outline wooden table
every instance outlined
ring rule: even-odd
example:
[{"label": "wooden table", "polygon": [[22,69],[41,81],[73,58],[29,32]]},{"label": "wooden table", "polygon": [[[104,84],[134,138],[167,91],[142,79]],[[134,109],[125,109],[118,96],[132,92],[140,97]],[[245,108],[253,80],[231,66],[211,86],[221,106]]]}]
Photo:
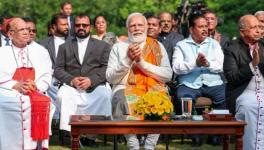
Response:
[{"label": "wooden table", "polygon": [[70,123],[71,127],[72,145],[72,150],[79,150],[79,136],[83,134],[152,134],[156,133],[163,134],[219,134],[224,135],[224,141],[223,149],[227,150],[229,145],[229,135],[236,135],[236,142],[235,144],[236,150],[242,150],[243,142],[242,138],[244,131],[245,122],[241,121],[168,121],[114,121],[110,120],[102,121],[96,121],[86,120],[77,115],[72,116]]}]

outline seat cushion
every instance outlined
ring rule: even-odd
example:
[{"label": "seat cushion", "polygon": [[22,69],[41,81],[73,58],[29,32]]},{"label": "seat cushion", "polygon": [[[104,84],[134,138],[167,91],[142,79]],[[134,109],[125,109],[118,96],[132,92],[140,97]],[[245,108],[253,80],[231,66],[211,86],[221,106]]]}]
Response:
[{"label": "seat cushion", "polygon": [[212,105],[212,100],[210,98],[204,97],[201,97],[197,98],[195,105],[195,107],[201,107],[208,106]]}]

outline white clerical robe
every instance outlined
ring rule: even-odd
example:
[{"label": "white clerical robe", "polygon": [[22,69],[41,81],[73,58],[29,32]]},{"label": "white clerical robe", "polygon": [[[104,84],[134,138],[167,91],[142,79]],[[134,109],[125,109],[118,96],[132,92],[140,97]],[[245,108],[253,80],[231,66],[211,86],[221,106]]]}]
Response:
[{"label": "white clerical robe", "polygon": [[[29,96],[23,95],[17,91],[11,88],[18,82],[12,79],[16,69],[19,67],[33,67],[35,70],[35,82],[37,87],[40,92],[45,92],[50,85],[51,81],[51,75],[52,71],[51,62],[49,55],[46,49],[35,42],[22,49],[14,46],[5,46],[0,48],[0,116],[1,120],[0,127],[0,150],[21,150],[36,149],[37,145],[37,142],[32,140],[31,135],[31,108]],[[42,141],[42,147],[48,148],[48,139]],[[51,122],[52,117],[50,117],[50,126]],[[51,112],[50,116],[54,115]]]},{"label": "white clerical robe", "polygon": [[245,127],[245,132],[243,138],[243,149],[246,150],[264,150],[264,81],[263,76],[257,68],[254,72],[255,76],[253,76],[247,87],[241,95],[237,98],[236,103],[236,111],[237,111],[235,116],[237,120],[244,120],[247,124]]}]

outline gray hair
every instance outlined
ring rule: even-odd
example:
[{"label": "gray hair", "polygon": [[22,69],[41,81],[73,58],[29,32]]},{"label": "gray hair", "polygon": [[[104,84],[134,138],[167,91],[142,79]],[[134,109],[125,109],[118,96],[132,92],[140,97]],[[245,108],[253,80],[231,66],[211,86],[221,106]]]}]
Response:
[{"label": "gray hair", "polygon": [[263,14],[264,14],[264,11],[258,11],[253,15],[257,16]]},{"label": "gray hair", "polygon": [[246,27],[246,25],[244,19],[240,19],[238,23],[238,28],[239,30],[247,28]]},{"label": "gray hair", "polygon": [[142,16],[144,18],[145,26],[147,23],[147,21],[145,17],[142,13],[136,12],[129,14],[128,18],[127,16],[126,25],[127,29],[129,26],[130,21],[132,17],[137,16]]},{"label": "gray hair", "polygon": [[253,17],[251,16],[256,17],[254,15],[248,14],[246,15],[245,15],[241,17],[240,18],[238,24],[238,28],[239,30],[244,29],[247,27],[246,20],[247,17]]}]

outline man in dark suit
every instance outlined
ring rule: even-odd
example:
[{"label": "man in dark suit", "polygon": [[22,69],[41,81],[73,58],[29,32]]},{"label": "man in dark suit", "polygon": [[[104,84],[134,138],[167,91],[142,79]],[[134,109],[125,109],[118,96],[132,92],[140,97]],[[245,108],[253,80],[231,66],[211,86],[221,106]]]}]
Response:
[{"label": "man in dark suit", "polygon": [[220,43],[222,49],[228,48],[227,47],[229,42],[229,38],[226,36],[222,34],[216,30],[218,23],[218,19],[214,11],[210,10],[206,10],[203,14],[207,21],[208,25],[208,33],[209,37],[210,37],[216,40]]},{"label": "man in dark suit", "polygon": [[69,29],[69,33],[68,31],[69,36],[74,36],[74,17],[72,15],[72,4],[69,2],[65,2],[61,3],[61,13],[67,16],[68,25]]},{"label": "man in dark suit", "polygon": [[4,17],[3,16],[2,21],[0,36],[0,47],[3,46],[7,46],[11,45],[11,41],[9,37],[8,38],[8,33],[10,26],[9,24],[12,20],[12,18]]},{"label": "man in dark suit", "polygon": [[[45,47],[48,51],[52,62],[52,67],[54,70],[55,64],[55,63],[58,51],[60,45],[64,43],[68,35],[68,31],[67,16],[64,15],[64,14],[58,13],[60,14],[55,14],[52,16],[51,23],[52,27],[54,30],[54,35],[52,36],[50,36],[43,40],[39,42],[40,44],[41,45]],[[58,80],[57,80],[53,77],[51,86],[50,87],[47,92],[48,95],[52,98],[52,102],[56,107],[56,111],[53,117],[55,119],[59,119],[59,105],[57,99],[57,95],[59,83]]]},{"label": "man in dark suit", "polygon": [[52,62],[52,64],[53,68],[54,68],[59,45],[63,44],[65,41],[68,35],[69,30],[68,29],[67,16],[63,14],[60,13],[52,15],[51,24],[54,30],[54,35],[46,38],[39,42],[42,45],[47,49],[50,55]]},{"label": "man in dark suit", "polygon": [[243,137],[243,149],[247,150],[258,149],[263,149],[264,145],[263,141],[264,135],[263,127],[264,121],[263,115],[264,113],[264,103],[263,105],[264,97],[264,81],[263,77],[264,73],[264,52],[263,54],[264,47],[263,43],[259,40],[261,37],[261,28],[260,23],[255,16],[251,15],[245,15],[240,18],[239,23],[239,27],[240,37],[236,40],[232,41],[229,46],[225,51],[224,66],[224,71],[227,81],[228,81],[226,91],[227,103],[230,109],[234,112],[234,108],[236,108],[235,116],[237,120],[244,120],[247,124],[245,127],[245,133]]},{"label": "man in dark suit", "polygon": [[101,115],[112,115],[111,104],[111,91],[110,87],[106,85],[106,69],[109,55],[110,51],[110,45],[109,45],[103,41],[100,41],[93,38],[90,35],[91,28],[90,19],[87,15],[81,14],[76,16],[74,29],[76,37],[69,40],[65,43],[59,47],[59,52],[57,57],[54,75],[63,84],[60,88],[57,96],[60,103],[61,112],[60,121],[60,129],[63,130],[70,131],[69,120],[71,115],[78,114]]},{"label": "man in dark suit", "polygon": [[171,31],[172,27],[172,15],[168,12],[161,12],[159,15],[160,22],[161,28],[161,32],[158,37],[158,41],[162,43],[164,46],[167,52],[170,62],[171,65],[172,63],[172,57],[174,50],[174,48],[178,42],[184,39],[184,37],[180,34],[176,32],[173,32]]}]

